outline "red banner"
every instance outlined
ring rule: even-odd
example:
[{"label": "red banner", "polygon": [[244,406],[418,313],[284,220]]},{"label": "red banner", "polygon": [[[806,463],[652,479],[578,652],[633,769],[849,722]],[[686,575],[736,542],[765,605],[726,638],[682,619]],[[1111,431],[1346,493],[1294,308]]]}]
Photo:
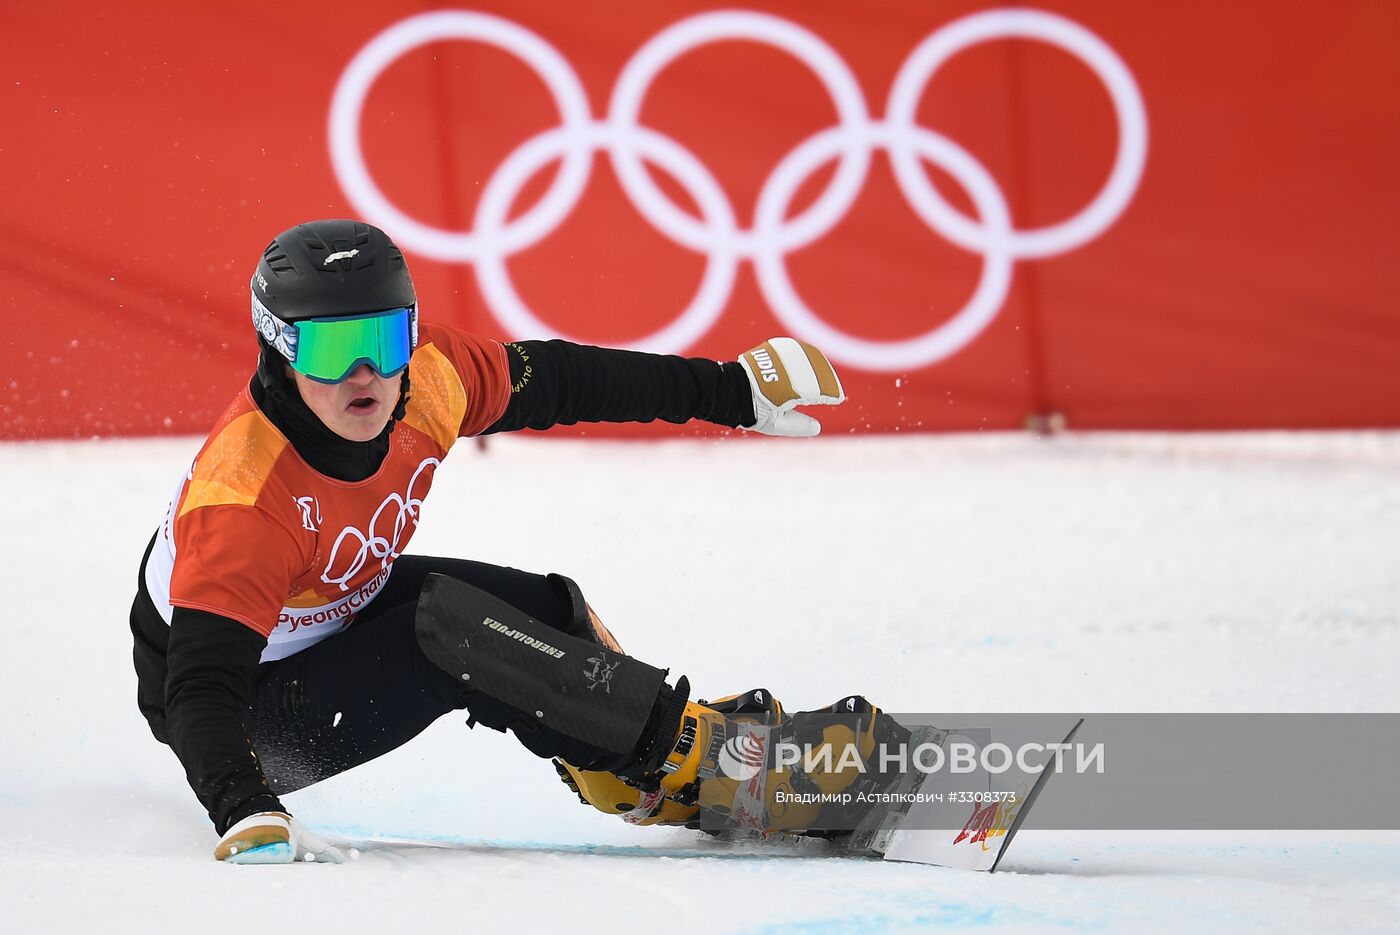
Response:
[{"label": "red banner", "polygon": [[357,216],[385,227],[408,253],[426,316],[506,339],[551,337],[727,358],[776,333],[813,340],[835,359],[851,400],[825,420],[834,431],[1008,428],[1053,415],[1075,429],[1400,426],[1400,311],[1390,279],[1400,244],[1392,214],[1400,199],[1399,3],[1133,4],[1095,0],[1010,8],[982,2],[768,3],[719,10],[705,3],[496,2],[424,13],[418,4],[110,5],[7,2],[0,45],[4,52],[0,285],[9,308],[0,354],[0,439],[205,431],[254,363],[246,284],[261,247],[285,226],[314,217]]}]

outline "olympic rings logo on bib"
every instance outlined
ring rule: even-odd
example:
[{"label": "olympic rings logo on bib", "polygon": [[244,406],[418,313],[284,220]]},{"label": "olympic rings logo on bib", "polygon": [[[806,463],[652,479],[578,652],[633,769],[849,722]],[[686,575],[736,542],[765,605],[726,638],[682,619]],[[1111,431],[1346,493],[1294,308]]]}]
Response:
[{"label": "olympic rings logo on bib", "polygon": [[[354,56],[338,80],[329,115],[329,140],[333,169],[350,202],[366,219],[388,230],[400,245],[435,260],[472,263],[484,298],[499,321],[518,336],[567,337],[541,320],[522,300],[508,275],[507,259],[548,237],[574,208],[590,179],[594,152],[605,150],[631,203],[666,238],[708,258],[699,286],[689,304],[668,325],[628,344],[657,353],[679,353],[700,339],[724,313],[741,260],[751,261],[767,305],[793,335],[820,346],[832,359],[868,371],[901,371],[926,366],[954,354],[975,338],[999,312],[1009,291],[1015,261],[1066,253],[1094,239],[1118,219],[1137,189],[1145,165],[1148,130],[1143,98],[1130,71],[1111,47],[1081,25],[1056,14],[1005,8],[965,16],[926,36],[902,63],[890,92],[883,120],[872,117],[857,80],[843,59],[820,37],[788,20],[765,13],[725,10],[681,19],[652,38],[623,66],[604,119],[594,120],[582,84],[567,60],[541,37],[506,19],[473,11],[443,11],[408,17],[378,34]],[[980,43],[1006,38],[1035,39],[1068,51],[1094,72],[1109,94],[1119,134],[1112,170],[1096,196],[1074,216],[1051,225],[1025,230],[1014,228],[1006,198],[986,168],[956,142],[914,122],[921,95],[939,68],[958,52]],[[368,170],[358,136],[366,96],[385,69],[411,50],[446,39],[490,44],[515,55],[545,81],[561,123],[523,142],[507,156],[484,187],[469,231],[444,230],[407,215],[386,197]],[[899,189],[917,216],[941,237],[983,258],[979,283],[962,309],[927,332],[901,340],[870,340],[830,325],[800,297],[788,274],[786,255],[824,236],[840,221],[863,189],[873,153],[887,151]],[[699,46],[729,40],[761,42],[792,55],[820,80],[835,107],[837,122],[791,149],[764,180],[751,227],[742,227],[725,192],[708,168],[680,143],[637,122],[651,83],[670,63]],[[965,190],[978,216],[970,218],[948,203],[923,172],[923,160],[939,168]],[[562,165],[546,195],[513,221],[510,211],[529,179],[557,160]],[[800,215],[786,217],[795,194],[813,172],[834,159],[837,167],[825,190]],[[701,214],[698,219],[667,196],[650,177],[643,162],[658,166],[682,186]]]}]

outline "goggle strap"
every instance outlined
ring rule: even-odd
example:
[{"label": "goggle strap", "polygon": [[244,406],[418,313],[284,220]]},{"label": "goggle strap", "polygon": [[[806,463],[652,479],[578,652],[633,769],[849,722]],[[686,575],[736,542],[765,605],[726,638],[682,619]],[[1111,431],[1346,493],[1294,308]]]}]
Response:
[{"label": "goggle strap", "polygon": [[[296,327],[283,320],[261,303],[254,290],[251,299],[252,320],[256,330],[270,346],[274,348],[289,362],[295,362],[299,337]],[[416,320],[414,326],[416,347]]]}]

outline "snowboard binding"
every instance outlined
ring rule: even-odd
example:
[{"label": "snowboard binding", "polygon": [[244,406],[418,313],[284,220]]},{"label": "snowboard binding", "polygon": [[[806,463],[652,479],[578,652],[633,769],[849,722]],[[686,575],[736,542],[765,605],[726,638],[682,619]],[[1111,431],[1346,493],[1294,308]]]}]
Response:
[{"label": "snowboard binding", "polygon": [[[710,702],[686,702],[677,731],[661,749],[663,755],[621,773],[584,771],[556,759],[559,776],[583,802],[634,824],[682,825],[725,836],[766,836],[774,832],[833,838],[843,832],[828,829],[852,827],[860,807],[849,804],[861,792],[879,791],[897,778],[885,773],[875,753],[878,744],[898,745],[908,740],[910,733],[860,695],[847,696],[822,709],[788,715],[768,690],[756,689]],[[800,753],[796,762],[774,755],[781,744]]]}]

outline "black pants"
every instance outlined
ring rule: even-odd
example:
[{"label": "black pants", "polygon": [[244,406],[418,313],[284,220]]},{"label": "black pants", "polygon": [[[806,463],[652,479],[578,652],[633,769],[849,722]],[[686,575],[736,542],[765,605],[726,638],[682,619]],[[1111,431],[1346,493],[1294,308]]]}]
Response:
[{"label": "black pants", "polygon": [[478,723],[500,730],[510,727],[524,746],[540,757],[559,757],[585,769],[620,769],[632,760],[540,726],[496,698],[465,690],[458,681],[429,661],[417,643],[414,627],[417,600],[427,574],[443,573],[487,591],[549,626],[566,630],[574,609],[563,587],[543,576],[477,562],[407,555],[398,559],[383,590],[346,630],[284,660],[261,664],[246,724],[273,793],[295,791],[383,755],[413,738],[439,717],[462,708]]}]

